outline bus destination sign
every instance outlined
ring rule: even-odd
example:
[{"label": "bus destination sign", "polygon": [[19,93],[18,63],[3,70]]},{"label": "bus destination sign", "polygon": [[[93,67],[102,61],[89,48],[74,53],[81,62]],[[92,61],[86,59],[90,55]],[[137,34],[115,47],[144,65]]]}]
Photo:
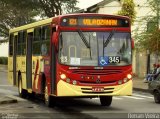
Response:
[{"label": "bus destination sign", "polygon": [[127,19],[123,19],[109,18],[102,18],[104,17],[99,18],[93,17],[94,18],[90,17],[83,17],[75,18],[69,17],[67,18],[63,18],[61,24],[63,26],[72,26],[87,27],[129,27],[129,21]]}]

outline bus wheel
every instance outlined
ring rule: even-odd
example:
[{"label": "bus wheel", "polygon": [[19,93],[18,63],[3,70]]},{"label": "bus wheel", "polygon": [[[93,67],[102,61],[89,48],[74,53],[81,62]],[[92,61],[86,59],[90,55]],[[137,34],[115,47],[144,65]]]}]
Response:
[{"label": "bus wheel", "polygon": [[100,102],[102,106],[110,106],[112,102],[112,96],[100,96]]},{"label": "bus wheel", "polygon": [[154,97],[155,103],[160,103],[160,93],[157,91],[154,92]]},{"label": "bus wheel", "polygon": [[54,106],[52,101],[54,101],[52,95],[51,97],[48,93],[48,87],[45,83],[44,97],[45,104],[49,107],[53,107]]},{"label": "bus wheel", "polygon": [[27,96],[27,91],[22,88],[22,78],[20,74],[18,77],[18,88],[19,96],[23,98],[26,98]]}]

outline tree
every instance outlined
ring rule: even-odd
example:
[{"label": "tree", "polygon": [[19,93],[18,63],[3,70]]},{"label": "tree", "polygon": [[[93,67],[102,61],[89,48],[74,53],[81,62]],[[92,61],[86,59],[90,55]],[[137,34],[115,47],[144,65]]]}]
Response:
[{"label": "tree", "polygon": [[37,0],[36,3],[38,7],[39,5],[39,9],[44,13],[44,16],[51,17],[52,17],[63,14],[64,13],[69,13],[79,10],[78,6],[77,8],[76,5],[78,2],[77,0]]},{"label": "tree", "polygon": [[[76,7],[76,4],[79,2],[76,0],[24,0],[26,1],[22,0],[0,0],[0,37],[3,37],[4,39],[8,39],[9,29],[15,27],[30,23],[36,20],[35,18],[36,16],[40,16],[41,18],[46,17],[52,17],[63,14],[64,13],[75,12],[73,11],[80,9]],[[1,43],[1,39],[0,41]]]},{"label": "tree", "polygon": [[24,1],[18,0],[14,2],[11,0],[0,0],[0,9],[1,7],[0,12],[0,36],[2,40],[0,40],[0,44],[1,43],[6,41],[7,43],[9,34],[9,29],[15,27],[29,23],[34,22],[32,21],[36,21],[32,18],[34,18],[34,16],[38,14],[35,10],[34,12],[33,9],[29,5],[25,7],[21,6],[20,7],[20,3],[22,6],[23,2]]},{"label": "tree", "polygon": [[151,52],[149,53],[157,54],[160,50],[160,31],[158,27],[159,25],[159,12],[160,8],[159,4],[160,0],[149,0],[148,3],[148,4],[150,7],[152,11],[153,16],[148,17],[147,15],[145,18],[143,19],[145,19],[147,23],[147,27],[146,31],[145,31],[140,34],[139,35],[136,39],[137,40],[137,44],[136,44],[138,49],[148,50]]},{"label": "tree", "polygon": [[134,0],[124,0],[122,4],[122,7],[120,11],[118,11],[118,15],[129,16],[127,17],[131,18],[131,23],[133,24],[135,20],[136,16],[136,13],[134,9],[135,5],[133,1]]}]

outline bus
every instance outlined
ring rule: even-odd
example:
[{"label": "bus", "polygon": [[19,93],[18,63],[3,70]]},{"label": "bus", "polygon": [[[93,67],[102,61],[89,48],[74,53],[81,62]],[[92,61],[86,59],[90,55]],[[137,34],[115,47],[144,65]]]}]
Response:
[{"label": "bus", "polygon": [[78,14],[72,14],[62,15],[22,26],[15,28],[9,30],[9,47],[8,70],[8,79],[13,85],[18,87],[19,96],[25,98],[27,95],[32,94],[42,95],[45,103],[48,106],[53,106],[58,99],[70,97],[75,98],[99,98],[102,106],[111,106],[113,96],[132,95],[132,52],[133,44],[131,36],[131,29],[130,18],[123,16],[102,14],[90,13],[80,13]]}]

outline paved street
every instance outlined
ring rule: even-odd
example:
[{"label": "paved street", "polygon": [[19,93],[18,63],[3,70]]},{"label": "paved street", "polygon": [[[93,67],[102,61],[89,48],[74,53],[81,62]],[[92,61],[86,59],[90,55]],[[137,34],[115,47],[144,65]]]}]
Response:
[{"label": "paved street", "polygon": [[57,104],[57,106],[53,108],[49,108],[45,106],[42,100],[32,99],[22,99],[18,97],[17,88],[12,86],[8,84],[6,80],[7,78],[7,72],[4,72],[0,71],[0,93],[5,95],[9,95],[14,98],[18,99],[18,103],[5,104],[1,104],[0,107],[0,117],[4,118],[5,117],[26,118],[56,118],[96,118],[94,119],[101,118],[128,118],[128,116],[132,116],[133,113],[160,113],[160,107],[158,104],[154,103],[153,97],[151,94],[142,92],[134,91],[133,96],[117,96],[113,98],[112,106],[108,107],[104,107],[100,106],[99,98],[98,100],[97,98],[91,99],[72,99],[60,100]]}]

